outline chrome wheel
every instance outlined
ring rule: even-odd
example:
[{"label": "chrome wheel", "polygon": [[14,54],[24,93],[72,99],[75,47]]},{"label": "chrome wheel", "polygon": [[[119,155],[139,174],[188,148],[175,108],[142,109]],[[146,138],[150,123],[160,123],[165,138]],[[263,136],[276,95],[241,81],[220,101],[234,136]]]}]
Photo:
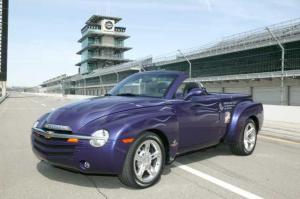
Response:
[{"label": "chrome wheel", "polygon": [[250,152],[254,149],[256,141],[256,134],[257,134],[255,126],[253,123],[248,123],[245,128],[244,133],[244,141],[243,139],[245,150],[246,148],[246,151]]},{"label": "chrome wheel", "polygon": [[154,140],[146,140],[139,145],[135,153],[134,158],[134,171],[137,178],[139,180],[144,183],[148,183],[152,181],[159,174],[162,164],[162,152],[160,147],[158,143]]}]

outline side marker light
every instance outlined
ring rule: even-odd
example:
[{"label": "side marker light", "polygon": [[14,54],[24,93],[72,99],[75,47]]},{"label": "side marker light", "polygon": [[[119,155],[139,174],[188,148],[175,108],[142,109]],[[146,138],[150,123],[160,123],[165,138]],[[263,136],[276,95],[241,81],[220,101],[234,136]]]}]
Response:
[{"label": "side marker light", "polygon": [[131,143],[136,139],[133,138],[125,138],[121,140],[122,142],[126,144]]},{"label": "side marker light", "polygon": [[67,142],[72,143],[78,143],[80,141],[76,138],[69,138],[67,141]]}]

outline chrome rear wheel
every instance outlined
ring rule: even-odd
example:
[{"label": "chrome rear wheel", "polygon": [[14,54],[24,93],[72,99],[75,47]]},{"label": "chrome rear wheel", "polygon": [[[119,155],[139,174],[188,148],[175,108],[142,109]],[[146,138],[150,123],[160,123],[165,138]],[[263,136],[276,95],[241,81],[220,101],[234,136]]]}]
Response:
[{"label": "chrome rear wheel", "polygon": [[245,121],[245,123],[244,128],[240,131],[238,135],[238,139],[233,143],[230,146],[232,152],[237,155],[242,155],[244,156],[252,154],[254,150],[256,145],[258,129],[256,124],[253,120],[249,118],[249,119]]},{"label": "chrome rear wheel", "polygon": [[243,140],[245,149],[246,150],[249,152],[251,152],[253,149],[255,145],[256,141],[256,136],[257,134],[255,125],[252,123],[248,123],[245,128],[244,131],[244,142]]}]

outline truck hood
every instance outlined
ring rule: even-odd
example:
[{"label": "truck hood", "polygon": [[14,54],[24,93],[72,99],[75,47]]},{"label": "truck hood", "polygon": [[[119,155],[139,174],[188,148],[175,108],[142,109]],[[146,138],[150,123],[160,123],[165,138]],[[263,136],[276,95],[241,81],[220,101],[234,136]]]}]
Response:
[{"label": "truck hood", "polygon": [[140,97],[134,97],[112,96],[105,97],[100,97],[92,98],[70,104],[57,109],[49,114],[45,123],[67,126],[71,127],[72,131],[78,131],[82,127],[88,123],[92,121],[101,117],[109,115],[114,113],[121,112],[133,109],[162,105],[166,101],[163,99],[150,98]]}]

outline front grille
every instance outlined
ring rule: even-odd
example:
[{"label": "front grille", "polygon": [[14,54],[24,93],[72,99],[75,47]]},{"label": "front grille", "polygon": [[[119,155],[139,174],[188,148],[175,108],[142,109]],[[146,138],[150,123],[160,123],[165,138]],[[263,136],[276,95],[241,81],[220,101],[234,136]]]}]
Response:
[{"label": "front grille", "polygon": [[[33,132],[33,146],[38,152],[47,156],[72,156],[74,152],[75,148],[75,144],[70,143],[66,142],[66,139],[54,138],[47,139],[45,137]],[[56,130],[55,133],[58,133]]]},{"label": "front grille", "polygon": [[50,131],[61,134],[72,134],[72,131],[67,131],[59,130],[55,130],[44,128],[42,129],[45,131]]}]

